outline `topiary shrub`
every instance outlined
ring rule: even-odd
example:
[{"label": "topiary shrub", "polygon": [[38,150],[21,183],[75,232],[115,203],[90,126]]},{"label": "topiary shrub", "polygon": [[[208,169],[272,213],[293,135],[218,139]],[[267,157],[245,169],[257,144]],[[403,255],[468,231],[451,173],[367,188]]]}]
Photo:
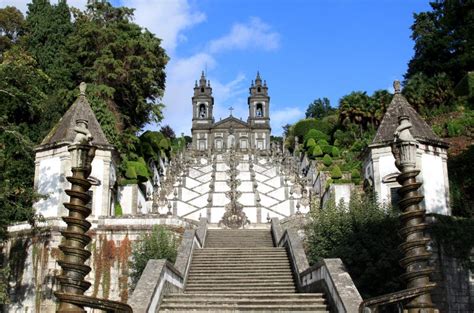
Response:
[{"label": "topiary shrub", "polygon": [[137,179],[137,174],[134,166],[131,162],[127,162],[126,167],[125,177],[128,179]]},{"label": "topiary shrub", "polygon": [[342,178],[342,174],[341,170],[338,165],[335,165],[332,169],[330,173],[331,174],[331,178],[334,179],[338,179]]},{"label": "topiary shrub", "polygon": [[331,152],[332,156],[338,158],[336,157],[340,157],[340,150],[336,147],[332,147],[332,151]]},{"label": "topiary shrub", "polygon": [[329,145],[328,141],[324,139],[321,139],[317,141],[317,144],[321,146]]},{"label": "topiary shrub", "polygon": [[305,119],[298,121],[293,127],[293,135],[299,137],[300,141],[301,142],[305,135],[312,129],[316,128],[318,123],[317,120],[313,119]]},{"label": "topiary shrub", "polygon": [[333,161],[331,157],[327,154],[325,154],[323,158],[323,164],[327,167],[331,166]]},{"label": "topiary shrub", "polygon": [[356,179],[360,179],[361,177],[360,171],[357,169],[352,169],[351,174],[351,178]]},{"label": "topiary shrub", "polygon": [[169,141],[165,138],[163,138],[162,140],[161,138],[159,145],[160,149],[164,150],[168,150],[170,147]]},{"label": "topiary shrub", "polygon": [[316,141],[312,138],[309,138],[306,142],[306,147],[309,148],[314,147],[316,145]]},{"label": "topiary shrub", "polygon": [[319,145],[317,145],[313,147],[312,154],[313,157],[320,157],[324,154],[323,153]]},{"label": "topiary shrub", "polygon": [[322,131],[315,129],[310,129],[306,134],[304,137],[304,140],[308,140],[311,138],[315,140],[315,141],[324,140],[329,140],[329,136],[322,132]]},{"label": "topiary shrub", "polygon": [[332,153],[332,146],[328,145],[321,145],[321,148],[324,154],[326,154],[331,155]]}]

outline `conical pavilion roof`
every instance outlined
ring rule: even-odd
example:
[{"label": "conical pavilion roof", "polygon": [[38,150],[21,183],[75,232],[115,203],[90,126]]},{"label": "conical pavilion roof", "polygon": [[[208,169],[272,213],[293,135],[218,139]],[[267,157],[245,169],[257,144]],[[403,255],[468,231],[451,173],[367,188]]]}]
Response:
[{"label": "conical pavilion roof", "polygon": [[92,144],[110,148],[112,147],[108,141],[91,107],[86,97],[85,93],[81,89],[81,94],[71,106],[55,126],[43,140],[39,147],[40,148],[45,148],[43,147],[64,143],[72,143],[76,134],[73,129],[76,125],[76,120],[81,119],[88,121],[88,128],[93,137]]},{"label": "conical pavilion roof", "polygon": [[411,124],[413,125],[410,131],[417,140],[423,143],[439,146],[448,147],[447,143],[437,136],[430,127],[409,103],[405,97],[397,90],[383,118],[371,145],[375,145],[390,144],[394,139],[394,133],[398,125],[398,117],[401,112],[409,117]]}]

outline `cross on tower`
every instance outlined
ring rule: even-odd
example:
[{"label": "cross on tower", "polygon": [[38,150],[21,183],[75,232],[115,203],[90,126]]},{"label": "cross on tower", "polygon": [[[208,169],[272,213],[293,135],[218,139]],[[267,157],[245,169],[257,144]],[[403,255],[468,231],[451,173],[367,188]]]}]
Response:
[{"label": "cross on tower", "polygon": [[235,109],[231,106],[229,109],[230,113],[230,116],[232,116],[232,111]]}]

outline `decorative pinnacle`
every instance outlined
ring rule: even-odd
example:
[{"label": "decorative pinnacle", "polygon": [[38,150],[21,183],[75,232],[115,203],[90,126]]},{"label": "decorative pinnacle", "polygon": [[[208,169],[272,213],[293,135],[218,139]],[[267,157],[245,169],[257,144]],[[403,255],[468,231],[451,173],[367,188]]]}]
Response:
[{"label": "decorative pinnacle", "polygon": [[394,87],[395,94],[399,94],[401,91],[401,86],[400,81],[396,80],[395,80],[393,84],[393,89]]},{"label": "decorative pinnacle", "polygon": [[80,94],[81,96],[85,96],[85,93],[87,88],[87,84],[85,82],[81,82],[79,86]]}]

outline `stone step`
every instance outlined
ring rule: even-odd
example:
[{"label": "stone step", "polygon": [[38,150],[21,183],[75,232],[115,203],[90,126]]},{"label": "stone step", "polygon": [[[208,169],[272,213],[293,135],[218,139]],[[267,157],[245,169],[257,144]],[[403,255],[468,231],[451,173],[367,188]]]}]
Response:
[{"label": "stone step", "polygon": [[227,287],[236,288],[240,287],[245,288],[252,288],[261,286],[262,287],[273,287],[277,286],[288,287],[295,287],[295,286],[292,280],[286,281],[269,281],[265,280],[255,281],[247,283],[244,279],[240,281],[236,281],[228,282],[224,281],[207,283],[208,282],[189,282],[186,284],[186,288],[191,287],[210,287],[214,286],[222,288]]},{"label": "stone step", "polygon": [[250,288],[249,286],[239,287],[231,287],[233,286],[227,287],[214,286],[204,287],[190,287],[186,286],[186,293],[208,293],[212,294],[221,293],[247,293],[251,290],[259,293],[263,292],[268,293],[276,292],[289,293],[295,293],[296,291],[294,287],[282,286],[254,286]]},{"label": "stone step", "polygon": [[218,270],[212,269],[203,269],[195,270],[191,269],[189,273],[190,276],[199,275],[213,275],[211,274],[220,275],[229,275],[236,276],[247,275],[251,276],[256,275],[292,275],[292,271],[288,267],[283,269],[259,269],[255,270],[251,269],[239,271],[227,269],[222,269]]},{"label": "stone step", "polygon": [[241,298],[234,298],[214,297],[216,296],[208,297],[198,297],[200,298],[192,297],[194,298],[188,297],[175,298],[165,297],[162,302],[162,306],[164,305],[169,306],[177,304],[187,304],[191,303],[208,304],[247,304],[245,305],[254,304],[262,305],[283,304],[290,304],[309,305],[313,304],[326,305],[324,298],[312,297],[296,299],[283,297],[279,299],[271,298],[266,299],[260,298],[253,298],[249,297]]},{"label": "stone step", "polygon": [[222,273],[215,273],[211,272],[207,273],[195,273],[188,275],[188,281],[191,279],[201,279],[206,278],[219,280],[224,279],[230,278],[235,279],[243,278],[241,279],[248,279],[252,278],[259,279],[267,279],[286,278],[290,275],[292,278],[291,272],[286,271],[278,272],[275,271],[270,273],[264,272],[263,273],[255,272],[230,273],[232,275],[222,275]]},{"label": "stone step", "polygon": [[192,262],[192,266],[200,265],[201,266],[229,266],[252,265],[260,265],[264,266],[279,265],[290,265],[290,260],[274,260],[270,258],[266,258],[264,259],[242,259],[224,260],[220,259],[212,260],[197,260],[194,262]]},{"label": "stone step", "polygon": [[293,278],[291,276],[271,278],[245,278],[239,277],[225,276],[221,278],[206,278],[200,277],[202,278],[192,277],[188,278],[187,285],[202,284],[214,284],[218,285],[227,283],[236,284],[243,284],[247,283],[249,287],[254,286],[254,284],[258,284],[262,282],[270,284],[276,283],[289,284],[294,284]]},{"label": "stone step", "polygon": [[192,293],[194,294],[189,294],[185,293],[171,293],[165,296],[171,298],[184,298],[188,299],[199,298],[209,298],[213,297],[219,299],[219,298],[228,299],[273,299],[277,300],[282,299],[302,299],[311,298],[317,299],[319,298],[324,299],[324,294],[320,293],[290,293],[286,294],[278,293],[280,294],[268,293],[251,293],[249,292],[237,295],[231,293],[227,294],[211,295],[206,293],[200,294]]},{"label": "stone step", "polygon": [[281,311],[294,312],[294,310],[302,311],[321,312],[327,312],[327,308],[325,304],[321,304],[317,303],[313,304],[303,304],[295,303],[297,304],[286,303],[278,304],[280,303],[272,304],[260,304],[256,303],[246,304],[239,303],[227,304],[216,304],[186,303],[182,304],[178,304],[168,305],[164,304],[160,307],[160,311],[175,310],[190,310],[186,312],[198,310],[212,310],[216,312],[222,312],[226,310],[243,311],[271,311],[269,312]]},{"label": "stone step", "polygon": [[[266,270],[269,267],[264,265],[257,266],[259,265],[247,266],[226,266],[228,265],[220,266],[206,266],[192,265],[191,270],[190,268],[191,273],[200,271],[211,270],[222,273],[225,272],[235,272],[235,273],[239,272],[252,271],[257,272]],[[288,265],[273,265],[270,267],[274,270],[280,270],[278,271],[284,270],[291,271],[291,267]]]}]

